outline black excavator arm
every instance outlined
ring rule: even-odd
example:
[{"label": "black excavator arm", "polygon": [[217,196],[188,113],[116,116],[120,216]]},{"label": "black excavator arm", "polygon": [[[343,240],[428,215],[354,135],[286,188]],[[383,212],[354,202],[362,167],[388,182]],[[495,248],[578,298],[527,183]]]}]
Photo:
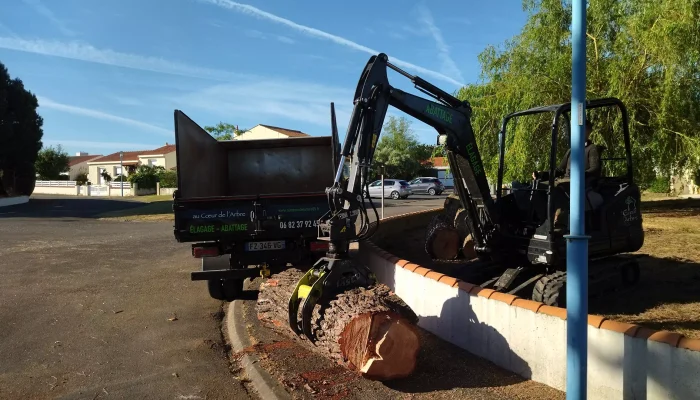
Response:
[{"label": "black excavator arm", "polygon": [[[455,178],[455,189],[469,217],[468,223],[478,251],[486,252],[494,235],[497,215],[470,120],[472,110],[468,102],[458,99],[419,77],[411,75],[388,62],[387,54],[371,56],[362,74],[355,92],[354,106],[341,155],[342,160],[351,157],[350,173],[346,188],[342,187],[340,178],[344,165],[338,165],[335,183],[328,191],[331,198],[331,212],[327,223],[345,227],[345,232],[352,231],[356,215],[367,216],[359,199],[368,182],[369,171],[389,105],[433,127],[444,138],[448,161]],[[406,92],[391,86],[386,75],[388,67],[411,80],[418,89],[437,100],[433,101]],[[330,241],[363,239],[366,235],[341,234],[329,226],[325,230],[329,235]],[[338,243],[337,249],[342,251],[344,244]],[[335,215],[346,221],[340,221]]]},{"label": "black excavator arm", "polygon": [[[350,287],[368,285],[374,282],[374,276],[366,266],[355,266],[347,255],[350,242],[368,238],[370,224],[362,193],[368,190],[370,169],[389,105],[433,127],[444,140],[448,161],[455,180],[455,189],[468,215],[467,221],[478,252],[490,253],[490,245],[496,237],[498,219],[470,121],[471,107],[468,102],[458,99],[419,77],[411,75],[388,62],[388,56],[382,53],[369,58],[356,88],[353,108],[344,144],[338,162],[334,185],[326,189],[330,210],[319,222],[319,238],[330,241],[328,253],[307,272],[297,285],[289,301],[289,320],[291,328],[298,333],[302,331],[313,342],[313,336],[310,320],[314,305],[323,298]],[[388,67],[411,80],[418,89],[432,97],[434,101],[411,94],[391,86],[386,75]],[[350,171],[346,181],[343,175],[348,157],[350,161]],[[301,324],[297,321],[300,302],[302,313]],[[337,130],[332,109],[332,124],[335,136]],[[359,232],[356,226],[358,216],[361,220]],[[368,200],[377,215],[374,204]]]}]

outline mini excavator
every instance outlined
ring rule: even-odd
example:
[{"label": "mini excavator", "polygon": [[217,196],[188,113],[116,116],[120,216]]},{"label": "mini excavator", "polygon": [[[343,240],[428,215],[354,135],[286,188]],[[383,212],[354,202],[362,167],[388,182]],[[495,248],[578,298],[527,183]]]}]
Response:
[{"label": "mini excavator", "polygon": [[[299,281],[289,300],[289,325],[298,334],[304,334],[311,342],[315,340],[311,327],[311,317],[316,304],[353,287],[372,285],[377,279],[367,266],[355,264],[349,257],[349,243],[367,239],[375,232],[380,222],[375,204],[361,195],[368,188],[373,157],[389,105],[434,128],[445,147],[450,168],[454,176],[455,191],[464,212],[460,213],[473,240],[477,258],[469,267],[491,271],[493,277],[480,285],[516,295],[530,287],[533,299],[560,306],[565,296],[557,296],[564,290],[565,274],[566,238],[555,233],[551,223],[554,211],[550,200],[555,189],[553,172],[547,188],[542,188],[538,178],[533,182],[528,195],[515,192],[505,195],[491,193],[470,120],[472,109],[469,102],[460,100],[419,77],[411,75],[390,63],[387,54],[381,53],[370,57],[361,75],[354,96],[354,106],[338,163],[334,184],[326,189],[330,211],[319,220],[319,239],[329,241],[328,250]],[[604,200],[594,213],[587,213],[594,222],[587,233],[591,236],[589,253],[590,261],[589,272],[599,280],[610,281],[612,275],[622,273],[622,279],[630,280],[630,269],[639,273],[634,258],[620,258],[619,254],[638,250],[643,242],[641,215],[637,207],[640,201],[640,191],[632,180],[629,135],[625,108],[619,100],[607,99],[589,105],[598,107],[618,105],[624,116],[628,172],[624,177],[602,178],[596,185]],[[391,87],[387,77],[388,68],[409,79],[417,89],[431,97],[434,101]],[[365,200],[369,201],[377,222],[370,224]],[[331,115],[333,135],[338,136],[333,109]],[[568,109],[563,105],[556,108],[557,118]],[[349,176],[344,177],[345,162],[350,159]],[[500,142],[505,135],[506,118],[504,119]],[[535,214],[533,207],[545,211]],[[503,180],[501,167],[498,181]],[[503,156],[501,143],[500,166]]]}]

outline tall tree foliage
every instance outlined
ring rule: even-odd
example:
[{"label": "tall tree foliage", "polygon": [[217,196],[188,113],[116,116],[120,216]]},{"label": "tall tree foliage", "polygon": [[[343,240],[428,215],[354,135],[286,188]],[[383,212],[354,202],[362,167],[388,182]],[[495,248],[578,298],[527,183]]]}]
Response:
[{"label": "tall tree foliage", "polygon": [[70,159],[67,152],[63,150],[62,146],[59,145],[55,148],[52,146],[39,151],[35,165],[36,172],[40,180],[57,180],[61,179],[61,173],[67,172],[70,170],[69,163]]},{"label": "tall tree foliage", "polygon": [[375,151],[374,160],[374,179],[379,178],[380,168],[384,168],[385,176],[393,178],[408,179],[419,174],[429,166],[429,160],[433,150],[431,146],[419,143],[416,134],[411,128],[411,122],[405,117],[397,118],[393,116],[389,116],[382,129],[381,137]]},{"label": "tall tree foliage", "polygon": [[[651,183],[658,173],[666,175],[688,167],[696,168],[700,162],[700,2],[696,0],[598,0],[589,2],[587,24],[587,98],[619,97],[628,109],[636,179],[645,186]],[[487,172],[495,176],[498,164],[497,137],[501,118],[507,113],[536,106],[568,102],[571,95],[571,5],[569,1],[555,0],[525,0],[522,5],[529,15],[522,32],[499,47],[489,46],[478,56],[483,69],[480,82],[466,86],[457,93],[459,97],[470,101],[474,109],[473,121]],[[544,169],[548,164],[552,114],[540,117],[523,117],[509,125],[506,147],[506,179],[527,179],[533,169]],[[604,157],[620,156],[622,151],[621,113],[611,110],[590,111],[587,116],[595,122],[592,139],[608,148]],[[568,130],[559,131],[558,158],[569,146]],[[619,171],[624,165],[610,163],[610,169]]]},{"label": "tall tree foliage", "polygon": [[235,125],[228,123],[220,122],[214,126],[205,126],[204,129],[212,135],[215,139],[220,140],[231,140],[237,136],[238,136],[246,131],[245,129],[239,129],[237,125]]},{"label": "tall tree foliage", "polygon": [[43,119],[37,114],[38,101],[32,93],[24,88],[23,82],[18,78],[12,79],[4,65],[0,62],[0,196],[28,195],[32,193],[36,182],[34,167],[37,155],[42,146],[41,139],[43,135]]}]

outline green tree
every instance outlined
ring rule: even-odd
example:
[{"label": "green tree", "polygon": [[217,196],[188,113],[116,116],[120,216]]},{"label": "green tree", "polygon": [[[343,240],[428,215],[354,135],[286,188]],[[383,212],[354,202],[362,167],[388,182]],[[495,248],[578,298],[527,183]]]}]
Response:
[{"label": "green tree", "polygon": [[[700,20],[700,2],[688,0],[598,0],[589,4],[587,15],[587,98],[618,97],[626,104],[629,114],[635,176],[643,187],[652,183],[658,175],[667,175],[698,164],[700,151]],[[473,123],[486,172],[494,176],[498,167],[497,136],[501,118],[507,113],[535,106],[568,102],[571,95],[571,1],[551,0],[524,0],[523,6],[529,16],[520,34],[498,46],[489,46],[478,56],[483,70],[480,81],[462,88],[457,97],[471,101],[474,110]],[[548,162],[552,114],[541,117],[524,117],[510,125],[506,145],[506,179],[527,179],[532,170],[545,168]],[[621,118],[619,112],[593,110],[586,116],[594,120],[593,140],[604,145],[617,157],[622,149]],[[558,157],[569,147],[568,132],[561,131],[559,136]]]},{"label": "green tree", "polygon": [[140,165],[133,174],[130,174],[127,178],[129,182],[137,184],[139,188],[144,189],[152,189],[156,188],[156,183],[159,179],[159,175],[165,171],[165,168],[162,166],[144,165]]},{"label": "green tree", "polygon": [[429,161],[432,150],[430,146],[424,145],[419,143],[414,132],[411,128],[411,122],[404,117],[397,118],[391,115],[383,126],[381,138],[376,148],[374,158],[375,166],[372,179],[376,179],[380,174],[380,168],[384,168],[385,176],[402,179],[409,179],[417,174],[430,165],[424,165],[424,161]]},{"label": "green tree", "polygon": [[37,112],[38,102],[35,96],[25,88],[23,83],[19,78],[11,79],[8,71],[4,65],[0,62],[0,196],[30,195],[33,191],[36,179],[34,165],[38,153],[42,146],[41,139],[43,135],[42,125],[43,121]]},{"label": "green tree", "polygon": [[61,145],[55,147],[51,146],[43,149],[39,151],[35,163],[35,169],[39,179],[42,180],[61,180],[61,173],[69,172],[70,169],[69,164],[70,159],[68,154],[63,149]]},{"label": "green tree", "polygon": [[244,129],[239,129],[237,125],[230,124],[228,123],[220,122],[214,126],[205,126],[204,129],[212,135],[215,139],[220,140],[231,140],[234,138],[247,131]]},{"label": "green tree", "polygon": [[76,183],[81,186],[87,184],[88,180],[88,173],[83,170],[81,170],[77,175],[75,179]]}]

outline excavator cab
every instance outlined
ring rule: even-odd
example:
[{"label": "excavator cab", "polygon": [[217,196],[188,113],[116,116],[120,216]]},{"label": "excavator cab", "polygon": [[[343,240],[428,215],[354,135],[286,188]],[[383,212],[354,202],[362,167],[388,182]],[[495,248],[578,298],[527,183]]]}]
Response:
[{"label": "excavator cab", "polygon": [[[499,164],[496,195],[496,203],[502,211],[500,216],[501,234],[522,254],[526,254],[528,261],[533,264],[544,264],[556,270],[565,270],[567,228],[560,231],[554,227],[554,217],[557,206],[563,198],[568,209],[568,178],[555,178],[555,170],[570,142],[568,138],[571,104],[565,103],[534,108],[509,114],[504,117],[499,135]],[[618,114],[616,120],[621,122],[622,127],[597,127],[606,130],[607,134],[593,133],[592,138],[599,138],[603,143],[593,140],[598,149],[602,166],[602,176],[586,180],[585,215],[586,234],[590,236],[589,243],[589,255],[592,260],[640,250],[644,240],[640,209],[640,191],[634,180],[627,110],[618,98],[604,98],[587,101],[586,108],[588,114]],[[541,116],[545,113],[553,114],[549,150],[543,161],[549,170],[546,179],[532,179],[530,183],[516,182],[509,187],[504,187],[504,178],[507,167],[506,160],[506,144],[512,142],[508,129],[515,119],[531,116]]]}]

